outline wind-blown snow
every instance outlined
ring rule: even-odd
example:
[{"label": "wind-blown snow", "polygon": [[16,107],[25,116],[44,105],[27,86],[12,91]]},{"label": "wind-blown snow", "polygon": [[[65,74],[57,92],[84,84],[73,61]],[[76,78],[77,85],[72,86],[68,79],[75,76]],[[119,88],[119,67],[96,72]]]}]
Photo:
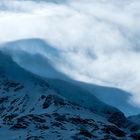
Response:
[{"label": "wind-blown snow", "polygon": [[[48,57],[51,62],[60,73],[63,73],[72,78],[78,80],[108,86],[118,87],[123,89],[132,93],[130,101],[133,105],[140,106],[140,90],[139,86],[140,80],[140,48],[139,50],[140,42],[140,4],[139,0],[126,0],[122,1],[104,0],[64,0],[60,2],[48,0],[48,2],[42,1],[38,3],[34,1],[17,1],[4,0],[0,2],[0,32],[1,30],[0,40],[3,44],[4,42],[28,38],[41,38],[51,44],[51,53],[44,47],[34,49],[34,46],[27,46],[23,43],[20,48],[17,44],[16,49],[18,49],[29,52],[32,54],[38,53],[44,57]],[[45,75],[46,69],[42,69],[40,73]],[[18,61],[21,62],[23,55],[20,56]],[[30,66],[27,62],[27,66],[30,67]],[[14,52],[16,55],[16,51],[12,51]],[[36,61],[38,58],[37,54]]]},{"label": "wind-blown snow", "polygon": [[[1,49],[3,52],[11,56],[15,62],[21,66],[25,69],[43,77],[47,77],[45,79],[51,84],[53,88],[57,88],[55,89],[64,95],[63,96],[75,102],[79,103],[79,101],[85,101],[84,105],[89,107],[90,106],[95,102],[92,97],[93,95],[95,96],[100,100],[109,105],[116,107],[127,115],[131,115],[138,114],[140,109],[139,107],[136,107],[132,105],[129,101],[132,96],[131,94],[122,90],[115,88],[106,87],[100,86],[94,84],[90,84],[74,80],[65,75],[65,74],[58,71],[56,65],[54,65],[59,55],[58,51],[50,45],[44,42],[43,40],[39,39],[24,39],[13,42],[9,42],[3,45]],[[14,77],[16,77],[17,73],[15,69],[11,72],[12,68],[12,66],[11,65],[11,69],[7,68],[8,72],[13,73]],[[85,92],[84,94],[84,98],[81,91],[83,88]],[[51,57],[52,53],[56,58],[53,58],[53,62]],[[77,91],[76,87],[78,86],[80,90]],[[44,50],[46,52],[47,50],[47,55],[44,54]],[[4,62],[2,58],[2,56],[0,60],[0,61]],[[6,64],[2,63],[3,68]],[[19,76],[24,74],[19,73],[18,78]],[[100,104],[96,104],[99,108]],[[47,80],[49,78],[52,80]],[[68,81],[68,85],[66,81]],[[39,50],[39,52],[36,51]],[[27,78],[26,81],[28,81]]]}]

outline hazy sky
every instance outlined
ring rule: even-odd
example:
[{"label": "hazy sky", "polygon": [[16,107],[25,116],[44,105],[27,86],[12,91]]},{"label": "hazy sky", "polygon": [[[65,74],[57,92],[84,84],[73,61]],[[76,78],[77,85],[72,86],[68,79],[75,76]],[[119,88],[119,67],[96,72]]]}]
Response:
[{"label": "hazy sky", "polygon": [[[134,95],[131,101],[135,104],[140,106],[140,35],[140,0],[68,0],[64,0],[57,2],[57,0],[42,2],[37,3],[32,1],[2,0],[0,2],[0,39],[1,43],[27,38],[40,38],[46,41],[54,47],[59,55],[56,62],[56,54],[49,54],[50,58],[58,70],[77,80],[94,83],[102,85],[118,87],[131,92]],[[25,47],[25,51],[30,51],[39,52],[46,56],[48,52],[40,49],[42,48],[36,50]],[[24,46],[18,48],[20,49]]]}]

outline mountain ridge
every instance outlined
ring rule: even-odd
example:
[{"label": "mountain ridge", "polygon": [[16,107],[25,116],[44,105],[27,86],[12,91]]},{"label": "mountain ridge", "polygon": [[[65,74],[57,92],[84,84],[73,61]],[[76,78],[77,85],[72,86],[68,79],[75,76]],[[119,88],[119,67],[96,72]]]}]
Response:
[{"label": "mountain ridge", "polygon": [[33,73],[42,77],[46,77],[47,78],[61,80],[76,85],[87,92],[91,94],[102,101],[103,102],[112,106],[116,107],[123,112],[128,116],[136,114],[140,114],[139,113],[140,108],[135,106],[134,105],[130,103],[130,99],[132,95],[132,94],[123,90],[117,88],[100,86],[98,85],[86,83],[78,81],[76,81],[66,75],[60,71],[55,67],[55,62],[52,61],[52,57],[54,61],[59,61],[59,50],[56,49],[51,45],[45,41],[41,39],[35,38],[31,38],[33,39],[24,39],[1,44],[3,53],[6,53],[12,57],[15,62],[23,68]]},{"label": "mountain ridge", "polygon": [[[29,72],[25,70],[19,66],[14,62],[10,56],[0,53],[0,65],[1,69],[0,74],[0,93],[1,91],[0,100],[0,104],[1,110],[0,115],[1,121],[0,136],[3,136],[3,139],[9,140],[16,139],[23,140],[40,139],[82,139],[120,139],[122,138],[127,139],[133,139],[139,132],[139,125],[134,124],[125,117],[122,112],[109,106],[106,112],[104,106],[108,107],[103,103],[99,101],[99,104],[95,104],[96,109],[90,108],[81,104],[81,102],[73,102],[68,100],[68,98],[64,97],[66,90],[59,91],[54,87],[64,88],[73,87],[73,84],[62,82],[61,85],[59,80],[57,84],[53,78],[54,85],[51,80],[46,81],[40,77]],[[101,105],[105,110],[99,110]],[[75,86],[73,91],[80,87]],[[5,130],[6,135],[2,134]],[[96,103],[93,97],[92,101]],[[133,132],[137,132],[136,134]]]}]

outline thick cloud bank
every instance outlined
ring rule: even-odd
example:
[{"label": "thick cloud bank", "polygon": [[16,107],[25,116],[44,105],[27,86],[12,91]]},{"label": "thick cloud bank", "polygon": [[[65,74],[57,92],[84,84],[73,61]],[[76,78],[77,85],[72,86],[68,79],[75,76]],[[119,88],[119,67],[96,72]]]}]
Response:
[{"label": "thick cloud bank", "polygon": [[[131,92],[133,96],[129,101],[136,106],[140,106],[140,57],[140,1],[138,0],[98,0],[51,0],[33,1],[25,0],[0,0],[0,42],[3,43],[16,40],[28,38],[40,38],[51,44],[57,53],[48,54],[47,49],[38,49],[36,50],[25,47],[24,51],[40,53],[44,56],[49,56],[52,62],[59,71],[77,80],[108,86],[118,87]],[[18,48],[16,49],[23,49],[23,46]]]}]

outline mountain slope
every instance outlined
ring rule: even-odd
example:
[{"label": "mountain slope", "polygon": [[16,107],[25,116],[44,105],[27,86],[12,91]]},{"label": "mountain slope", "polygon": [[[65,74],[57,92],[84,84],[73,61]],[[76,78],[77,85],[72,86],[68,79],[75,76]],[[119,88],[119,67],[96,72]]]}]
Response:
[{"label": "mountain slope", "polygon": [[[106,104],[105,104],[98,99],[87,91],[75,85],[68,82],[62,80],[52,79],[43,79],[44,84],[45,83],[48,81],[50,88],[54,89],[55,91],[59,92],[59,94],[73,102],[81,105],[84,107],[86,107],[92,109],[94,112],[94,110],[100,114],[109,114],[111,110],[112,113],[118,111],[116,108],[109,106]],[[5,76],[6,74],[6,78],[3,79],[4,82],[6,80],[6,81],[7,82],[2,84],[7,84],[8,87],[7,79],[11,79],[19,82],[24,83],[24,86],[27,86],[28,90],[30,90],[34,89],[34,93],[35,92],[34,94],[31,94],[29,95],[32,96],[38,95],[36,93],[38,90],[36,85],[37,84],[31,81],[35,81],[37,82],[40,78],[41,82],[43,80],[39,77],[21,68],[8,56],[4,55],[1,53],[0,59],[1,61],[1,66],[0,64],[2,76],[3,78],[3,72]],[[98,105],[98,110],[96,110],[96,106]],[[6,64],[5,62],[6,60]]]},{"label": "mountain slope", "polygon": [[[76,85],[80,87],[80,91],[82,88],[86,94],[94,95],[95,96],[103,102],[112,106],[116,107],[123,112],[128,116],[130,115],[139,114],[140,112],[140,108],[135,106],[129,102],[131,98],[132,94],[117,88],[105,87],[97,85],[79,82],[80,81],[75,81],[64,74],[64,73],[60,72],[58,67],[61,67],[61,60],[62,52],[58,50],[54,47],[48,43],[41,39],[34,38],[32,39],[24,39],[6,43],[5,44],[1,44],[2,49],[4,52],[9,54],[14,60],[18,64],[25,69],[43,77],[54,79],[58,79],[55,82],[60,83],[58,87],[54,87],[59,90],[63,89],[61,88],[59,89],[61,83],[63,87],[63,80],[66,84],[65,80],[69,82],[67,83],[72,83],[72,87]],[[52,81],[52,86],[57,84]],[[60,62],[58,66],[56,62]],[[72,94],[73,92],[71,93],[66,93],[68,94]],[[50,80],[49,81],[51,84]],[[62,93],[63,95],[63,90]]]},{"label": "mountain slope", "polygon": [[[0,130],[0,136],[5,140],[11,140],[16,139],[16,140],[49,139],[61,140],[62,139],[120,139],[122,138],[127,139],[131,139],[135,132],[139,132],[139,126],[134,124],[127,120],[123,114],[119,110],[105,104],[93,96],[92,97],[85,93],[86,91],[77,86],[61,80],[49,79],[46,80],[31,73],[18,66],[11,58],[10,56],[0,53],[0,114],[1,127]],[[76,97],[79,92],[84,95]],[[87,101],[87,97],[89,101],[90,99],[90,104],[83,101]]]},{"label": "mountain slope", "polygon": [[140,114],[137,115],[129,116],[128,119],[133,122],[139,124],[140,124]]}]

